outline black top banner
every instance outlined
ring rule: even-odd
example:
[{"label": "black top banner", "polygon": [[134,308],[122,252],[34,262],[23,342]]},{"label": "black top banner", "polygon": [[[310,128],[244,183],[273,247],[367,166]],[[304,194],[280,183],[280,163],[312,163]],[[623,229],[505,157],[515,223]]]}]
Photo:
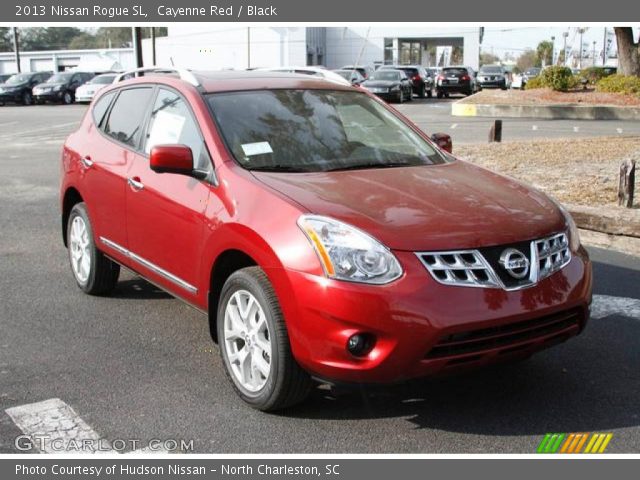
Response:
[{"label": "black top banner", "polygon": [[609,0],[605,3],[588,0],[540,0],[525,2],[506,0],[461,1],[452,3],[423,0],[366,1],[324,0],[157,0],[10,0],[0,3],[0,23],[11,25],[18,23],[36,22],[45,24],[87,22],[100,23],[111,22],[158,23],[181,22],[471,22],[475,23],[498,22],[606,22],[626,25],[640,21],[640,8],[637,2],[626,0]]}]

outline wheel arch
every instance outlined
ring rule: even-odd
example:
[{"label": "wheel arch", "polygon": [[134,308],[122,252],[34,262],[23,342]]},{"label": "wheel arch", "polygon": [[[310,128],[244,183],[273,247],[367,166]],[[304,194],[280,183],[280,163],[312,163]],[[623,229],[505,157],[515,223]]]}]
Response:
[{"label": "wheel arch", "polygon": [[67,226],[69,217],[71,210],[75,205],[84,201],[79,191],[75,187],[69,186],[65,191],[62,202],[62,209],[61,222],[63,242],[64,246],[67,247]]}]

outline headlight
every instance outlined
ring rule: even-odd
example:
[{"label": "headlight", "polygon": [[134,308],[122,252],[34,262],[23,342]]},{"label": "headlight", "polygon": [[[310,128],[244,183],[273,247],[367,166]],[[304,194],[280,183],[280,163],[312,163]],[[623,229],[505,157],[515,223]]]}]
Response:
[{"label": "headlight", "polygon": [[399,262],[390,250],[372,237],[354,227],[344,223],[327,217],[312,215],[303,215],[298,219],[298,224],[310,241],[318,256],[327,277],[342,280],[373,284],[386,284],[400,277],[403,272]]},{"label": "headlight", "polygon": [[568,235],[569,237],[569,244],[571,252],[576,252],[579,248],[581,244],[579,234],[578,228],[570,213],[560,203],[556,202],[556,204],[562,213],[565,218],[566,222],[569,227]]},{"label": "headlight", "polygon": [[400,90],[400,86],[399,85],[395,85],[389,90],[396,91]]},{"label": "headlight", "polygon": [[57,86],[53,87],[53,91],[60,91],[62,89],[62,85],[55,85]]}]

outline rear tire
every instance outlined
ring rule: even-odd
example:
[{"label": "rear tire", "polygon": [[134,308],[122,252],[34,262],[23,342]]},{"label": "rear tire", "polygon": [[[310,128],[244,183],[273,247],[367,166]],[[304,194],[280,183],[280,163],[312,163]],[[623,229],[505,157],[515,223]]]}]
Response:
[{"label": "rear tire", "polygon": [[110,293],[117,284],[120,271],[120,265],[107,258],[96,246],[91,225],[85,204],[81,202],[75,205],[70,212],[67,227],[67,243],[71,268],[78,287],[86,293],[92,295],[104,295]]},{"label": "rear tire", "polygon": [[442,99],[444,96],[443,92],[439,91],[437,93],[437,97],[438,99]]},{"label": "rear tire", "polygon": [[26,106],[29,106],[33,104],[33,97],[31,93],[32,92],[27,91],[23,93],[22,98],[22,104]]},{"label": "rear tire", "polygon": [[275,292],[264,271],[258,267],[247,267],[232,273],[223,286],[217,313],[217,332],[220,351],[226,374],[236,392],[242,400],[252,407],[264,411],[272,411],[292,406],[304,400],[309,393],[312,383],[310,377],[298,364],[292,354],[286,325]]},{"label": "rear tire", "polygon": [[432,98],[433,96],[433,90],[431,87],[427,92],[427,94],[428,98]]},{"label": "rear tire", "polygon": [[62,99],[62,103],[66,105],[69,105],[73,103],[73,96],[71,92],[67,91],[65,92],[64,93]]},{"label": "rear tire", "polygon": [[[420,98],[424,99],[426,95],[426,87],[427,86],[423,85],[419,93],[419,98]],[[429,96],[431,96],[430,94]]]}]

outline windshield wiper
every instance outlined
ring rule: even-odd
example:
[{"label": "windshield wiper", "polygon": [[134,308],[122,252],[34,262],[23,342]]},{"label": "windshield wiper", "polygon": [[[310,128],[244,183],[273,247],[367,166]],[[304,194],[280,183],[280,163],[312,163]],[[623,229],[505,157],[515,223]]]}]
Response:
[{"label": "windshield wiper", "polygon": [[343,166],[332,168],[324,171],[342,171],[363,169],[380,168],[391,168],[412,166],[416,166],[416,164],[408,162],[389,162],[385,163],[373,162],[368,162],[370,163],[365,163]]},{"label": "windshield wiper", "polygon": [[248,170],[253,171],[275,172],[279,171],[286,172],[293,172],[297,173],[308,172],[308,170],[304,170],[294,166],[288,165],[281,165],[275,164],[277,165],[269,165],[257,166],[248,168]]}]

